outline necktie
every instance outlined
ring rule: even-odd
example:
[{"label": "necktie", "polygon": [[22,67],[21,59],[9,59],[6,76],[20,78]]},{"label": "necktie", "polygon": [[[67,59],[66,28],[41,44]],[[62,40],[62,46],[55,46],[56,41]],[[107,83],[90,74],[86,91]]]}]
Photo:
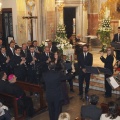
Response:
[{"label": "necktie", "polygon": [[85,60],[87,55],[85,51],[84,56],[84,58]]},{"label": "necktie", "polygon": [[12,52],[14,56],[14,49],[12,47]]},{"label": "necktie", "polygon": [[119,36],[118,42],[120,42],[120,33]]},{"label": "necktie", "polygon": [[6,57],[6,54],[4,54],[4,57]]},{"label": "necktie", "polygon": [[34,57],[34,53],[32,53],[32,57]]}]

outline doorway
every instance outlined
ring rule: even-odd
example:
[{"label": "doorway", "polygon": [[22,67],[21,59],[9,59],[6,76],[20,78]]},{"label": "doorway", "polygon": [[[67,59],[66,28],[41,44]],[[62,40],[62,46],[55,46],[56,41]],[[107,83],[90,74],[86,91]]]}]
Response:
[{"label": "doorway", "polygon": [[73,18],[76,18],[76,7],[64,7],[64,23],[66,27],[66,33],[68,38],[70,38],[70,37],[73,33]]},{"label": "doorway", "polygon": [[2,10],[2,14],[0,16],[0,25],[1,23],[0,28],[0,37],[3,41],[3,45],[6,46],[8,45],[8,37],[13,37],[13,27],[12,12],[12,8],[3,8]]}]

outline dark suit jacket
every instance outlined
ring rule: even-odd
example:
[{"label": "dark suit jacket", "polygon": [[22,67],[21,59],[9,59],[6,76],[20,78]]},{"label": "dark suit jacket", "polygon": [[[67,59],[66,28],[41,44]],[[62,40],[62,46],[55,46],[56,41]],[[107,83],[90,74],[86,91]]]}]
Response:
[{"label": "dark suit jacket", "polygon": [[81,109],[81,114],[82,118],[91,118],[91,120],[100,120],[100,117],[102,113],[102,110],[94,105],[84,105],[86,106],[82,106]]},{"label": "dark suit jacket", "polygon": [[46,95],[47,101],[53,101],[58,100],[59,101],[63,99],[62,91],[61,82],[67,79],[68,78],[61,73],[63,72],[53,71],[55,70],[50,70],[48,71],[43,74],[43,78],[45,82],[46,88]]},{"label": "dark suit jacket", "polygon": [[75,40],[76,42],[80,42],[80,39],[76,38]]},{"label": "dark suit jacket", "polygon": [[7,54],[10,58],[11,59],[12,58],[14,54],[12,52],[10,48],[8,48],[6,52]]},{"label": "dark suit jacket", "polygon": [[49,53],[49,57],[47,56],[46,55],[44,51],[41,55],[41,59],[42,63],[43,71],[47,71],[48,69],[48,64],[46,62],[50,56],[51,59],[53,59],[53,53]]},{"label": "dark suit jacket", "polygon": [[104,67],[110,69],[113,74],[113,65],[114,57],[110,55],[105,58],[103,57],[100,57],[101,61],[104,63]]},{"label": "dark suit jacket", "polygon": [[5,93],[7,88],[8,82],[9,81],[0,80],[0,92],[1,92]]},{"label": "dark suit jacket", "polygon": [[[33,59],[30,52],[29,51],[26,59],[27,60],[27,64],[28,68],[32,68],[34,66],[29,64],[33,61]],[[34,55],[37,60],[36,59],[35,64],[42,62],[41,61],[41,55],[35,52],[35,55]]]},{"label": "dark suit jacket", "polygon": [[115,36],[114,37],[112,42],[120,42],[119,38],[118,33],[113,35]]},{"label": "dark suit jacket", "polygon": [[78,57],[78,67],[80,70],[84,68],[86,67],[84,66],[92,66],[93,62],[93,55],[92,54],[88,52],[86,58],[87,59],[84,59],[84,55],[83,52],[79,54]]},{"label": "dark suit jacket", "polygon": [[8,67],[9,63],[6,63],[7,58],[1,53],[0,54],[0,62],[1,70],[5,72],[9,71],[8,70]]},{"label": "dark suit jacket", "polygon": [[56,46],[52,46],[51,52],[54,53],[58,51],[58,48]]},{"label": "dark suit jacket", "polygon": [[7,93],[16,97],[17,98],[21,97],[19,96],[24,96],[25,94],[25,92],[21,89],[23,88],[20,88],[17,84],[13,83],[8,83],[7,86],[6,93]]},{"label": "dark suit jacket", "polygon": [[27,57],[27,55],[29,52],[29,50],[25,50],[25,53],[22,49],[20,54],[22,58],[23,57]]}]

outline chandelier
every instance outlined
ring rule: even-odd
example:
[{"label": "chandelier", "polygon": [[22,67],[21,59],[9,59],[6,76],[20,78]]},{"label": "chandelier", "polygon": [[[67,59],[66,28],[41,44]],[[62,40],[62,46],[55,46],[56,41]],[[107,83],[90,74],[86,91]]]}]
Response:
[{"label": "chandelier", "polygon": [[2,0],[0,0],[0,13],[2,13]]}]

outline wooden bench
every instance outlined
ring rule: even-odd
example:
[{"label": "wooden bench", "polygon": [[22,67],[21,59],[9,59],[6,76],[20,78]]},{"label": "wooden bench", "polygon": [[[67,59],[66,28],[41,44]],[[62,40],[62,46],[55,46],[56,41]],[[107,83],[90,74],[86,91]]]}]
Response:
[{"label": "wooden bench", "polygon": [[19,116],[18,111],[18,107],[16,97],[12,96],[12,95],[0,93],[0,98],[5,102],[3,103],[7,106],[12,106],[13,107],[15,120],[25,120],[26,116],[26,112],[24,111],[22,115],[23,116]]},{"label": "wooden bench", "polygon": [[43,96],[43,90],[41,86],[39,85],[32,84],[24,82],[18,81],[15,83],[19,86],[25,91],[38,93],[40,96],[40,102],[39,100],[40,106],[36,111],[37,112],[46,108],[46,106],[47,108],[46,103]]}]

